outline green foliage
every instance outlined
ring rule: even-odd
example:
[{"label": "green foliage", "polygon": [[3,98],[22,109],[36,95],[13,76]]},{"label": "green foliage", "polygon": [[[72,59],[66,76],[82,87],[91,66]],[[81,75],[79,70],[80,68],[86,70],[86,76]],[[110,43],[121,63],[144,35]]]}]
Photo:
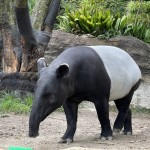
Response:
[{"label": "green foliage", "polygon": [[128,34],[138,38],[148,43],[150,43],[150,1],[130,1],[127,6],[126,9],[128,18],[129,28],[128,32],[127,32]]},{"label": "green foliage", "polygon": [[145,114],[150,115],[150,109],[144,108],[139,106],[135,107],[131,105],[131,109],[133,114]]},{"label": "green foliage", "polygon": [[59,112],[64,112],[64,110],[62,106],[56,110]]},{"label": "green foliage", "polygon": [[129,13],[133,14],[137,14],[137,11],[139,11],[139,14],[150,13],[150,1],[145,2],[147,1],[130,1],[127,6],[126,9],[128,12]]},{"label": "green foliage", "polygon": [[150,29],[147,29],[144,24],[138,21],[139,22],[133,23],[128,24],[127,29],[126,29],[124,34],[126,35],[130,35],[138,38],[148,43],[150,43]]},{"label": "green foliage", "polygon": [[[150,115],[150,109],[149,109],[142,107],[138,106],[134,106],[131,104],[130,108],[132,112],[132,114],[136,115],[136,114],[140,115],[138,114],[143,114]],[[109,107],[110,111],[114,112],[118,112],[118,111],[115,105],[109,105]]]},{"label": "green foliage", "polygon": [[[149,16],[150,8],[150,2],[148,2],[130,1],[126,8],[127,1],[123,0],[116,0],[118,1],[110,0],[112,1],[104,0],[80,0],[82,1],[67,0],[67,2],[63,0],[62,7],[63,5],[64,14],[58,17],[58,28],[59,28],[68,32],[74,33],[77,34],[91,34],[100,38],[108,38],[113,37],[119,35],[130,35],[138,38],[146,42],[150,42],[150,14]],[[126,14],[125,9],[125,7],[127,12]]]},{"label": "green foliage", "polygon": [[139,22],[143,23],[145,27],[149,27],[150,29],[150,1],[140,1],[142,2],[138,1],[130,1],[127,6],[126,8],[127,14],[128,18],[129,16],[130,22],[135,22],[133,23]]},{"label": "green foliage", "polygon": [[115,23],[113,27],[111,27],[113,28],[109,30],[108,33],[112,35],[108,36],[109,37],[111,37],[119,35],[128,35],[139,38],[140,39],[148,43],[150,43],[150,29],[145,26],[145,24],[139,21],[135,22],[137,23],[131,22],[130,21],[129,17],[124,15],[122,18],[118,18]]},{"label": "green foliage", "polygon": [[30,14],[32,13],[34,5],[35,5],[35,0],[29,0],[28,3]]},{"label": "green foliage", "polygon": [[120,17],[117,15],[115,16],[114,17],[112,27],[108,30],[102,35],[99,35],[98,38],[107,38],[114,37],[120,35],[124,35],[125,31],[126,31],[127,23],[127,16]]},{"label": "green foliage", "polygon": [[77,9],[79,10],[74,10],[70,11],[67,7],[66,10],[66,15],[57,17],[60,23],[58,27],[64,30],[65,29],[66,31],[78,34],[90,33],[91,34],[97,36],[100,34],[106,33],[104,32],[109,29],[110,29],[113,23],[113,16],[111,15],[109,10],[105,10],[101,7],[96,7],[96,2],[95,2],[92,0],[89,2],[88,0],[84,0],[84,3],[83,0],[80,4],[80,8]]},{"label": "green foliage", "polygon": [[15,98],[17,97],[13,95],[15,94],[6,93],[2,93],[0,96],[0,112],[3,113],[7,113],[11,112],[15,113],[24,114],[29,113],[32,103],[32,98],[33,100],[32,96],[27,96],[23,98],[19,97],[21,98]]},{"label": "green foliage", "polygon": [[125,1],[127,0],[101,0],[103,1],[99,4],[102,6],[107,9],[111,9],[110,10],[112,14],[120,13],[122,16],[124,13],[125,9],[124,5],[125,6],[127,2]]}]

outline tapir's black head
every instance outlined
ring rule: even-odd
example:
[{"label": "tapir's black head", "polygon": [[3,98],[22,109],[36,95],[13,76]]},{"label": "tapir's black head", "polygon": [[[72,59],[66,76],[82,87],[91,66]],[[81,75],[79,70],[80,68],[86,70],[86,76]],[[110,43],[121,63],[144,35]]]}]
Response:
[{"label": "tapir's black head", "polygon": [[61,64],[56,67],[52,66],[47,67],[46,62],[44,58],[40,58],[42,59],[39,59],[37,64],[38,64],[39,79],[38,80],[35,89],[35,96],[32,108],[30,115],[29,124],[29,136],[32,137],[36,137],[38,134],[39,126],[40,122],[44,120],[47,116],[62,105],[65,100],[66,100],[70,93],[69,93],[71,89],[71,85],[69,77],[69,66],[66,64]]}]

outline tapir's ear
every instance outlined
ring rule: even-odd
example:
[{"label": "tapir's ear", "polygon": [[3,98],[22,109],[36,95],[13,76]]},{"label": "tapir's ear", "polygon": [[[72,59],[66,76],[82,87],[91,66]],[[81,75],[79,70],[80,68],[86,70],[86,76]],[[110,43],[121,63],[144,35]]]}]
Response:
[{"label": "tapir's ear", "polygon": [[62,78],[68,74],[69,72],[69,65],[65,63],[63,64],[61,64],[56,70],[56,74],[58,78]]},{"label": "tapir's ear", "polygon": [[39,73],[41,69],[48,66],[47,65],[45,58],[40,58],[41,59],[38,59],[37,63],[38,71]]}]

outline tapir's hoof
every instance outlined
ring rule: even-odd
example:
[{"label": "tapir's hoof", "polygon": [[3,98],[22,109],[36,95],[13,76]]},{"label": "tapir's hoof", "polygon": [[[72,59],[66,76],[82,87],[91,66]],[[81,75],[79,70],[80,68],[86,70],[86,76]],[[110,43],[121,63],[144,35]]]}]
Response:
[{"label": "tapir's hoof", "polygon": [[107,137],[103,137],[102,135],[101,140],[105,141],[106,140],[112,140],[112,136]]},{"label": "tapir's hoof", "polygon": [[31,133],[30,131],[29,136],[29,137],[33,138],[37,138],[35,137],[39,136],[39,133]]},{"label": "tapir's hoof", "polygon": [[113,134],[116,135],[120,134],[121,130],[121,129],[114,128],[113,130]]},{"label": "tapir's hoof", "polygon": [[128,135],[132,135],[132,132],[130,131],[124,131],[124,129],[121,133],[121,134]]},{"label": "tapir's hoof", "polygon": [[65,143],[69,144],[73,142],[73,139],[67,138],[69,139],[65,139],[61,138],[61,140],[57,143]]}]

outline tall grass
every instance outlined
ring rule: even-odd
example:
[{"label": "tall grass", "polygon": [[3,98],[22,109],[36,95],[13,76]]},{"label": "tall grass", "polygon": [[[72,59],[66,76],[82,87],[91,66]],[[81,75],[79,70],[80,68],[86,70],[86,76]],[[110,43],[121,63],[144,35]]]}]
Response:
[{"label": "tall grass", "polygon": [[17,97],[13,94],[11,93],[9,93],[4,92],[0,94],[0,113],[4,113],[2,114],[9,113],[21,114],[25,114],[29,113],[31,108],[33,97],[32,95]]}]

